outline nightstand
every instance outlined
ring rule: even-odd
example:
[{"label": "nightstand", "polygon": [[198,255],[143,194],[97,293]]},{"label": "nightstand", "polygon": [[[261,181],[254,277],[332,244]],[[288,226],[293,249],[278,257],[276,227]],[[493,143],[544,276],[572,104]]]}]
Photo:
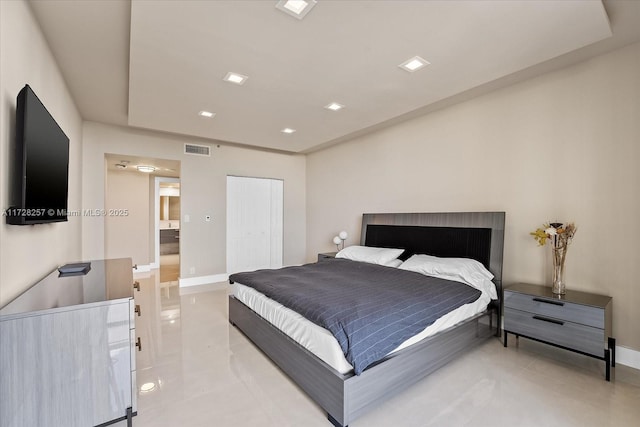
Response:
[{"label": "nightstand", "polygon": [[612,298],[607,296],[568,290],[565,295],[553,295],[550,287],[521,283],[504,288],[504,346],[507,347],[507,337],[509,333],[538,341],[605,361],[606,367],[606,380],[610,381],[610,367],[615,367],[615,340],[612,336]]},{"label": "nightstand", "polygon": [[318,256],[317,261],[320,262],[320,261],[332,258],[335,258],[335,254],[336,256],[337,252],[329,252],[327,253],[319,253]]}]

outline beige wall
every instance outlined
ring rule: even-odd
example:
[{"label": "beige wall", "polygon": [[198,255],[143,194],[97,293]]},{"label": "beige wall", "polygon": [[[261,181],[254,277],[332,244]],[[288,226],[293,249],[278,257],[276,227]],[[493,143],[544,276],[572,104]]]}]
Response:
[{"label": "beige wall", "polygon": [[[69,177],[69,190],[68,205],[71,210],[81,208],[81,179],[80,168],[82,139],[82,128],[81,119],[50,50],[26,2],[20,1],[0,1],[0,207],[3,211],[8,208],[9,196],[10,147],[14,145],[16,97],[25,84],[29,84],[58,123],[70,140]],[[0,306],[4,305],[59,265],[72,261],[78,261],[81,257],[81,217],[70,217],[68,222],[27,226],[6,225],[4,217],[0,222]]]},{"label": "beige wall", "polygon": [[[105,197],[105,177],[104,154],[110,153],[181,161],[181,204],[182,216],[180,237],[181,245],[181,278],[199,277],[226,273],[226,175],[233,175],[275,178],[284,180],[285,215],[284,222],[284,261],[286,265],[303,263],[305,256],[306,241],[305,236],[305,156],[281,154],[214,144],[201,140],[89,122],[84,122],[83,143],[83,203],[87,207],[104,209]],[[105,254],[105,221],[103,217],[93,217],[83,220],[83,257],[87,259],[103,258]],[[185,142],[211,145],[211,158],[183,154]],[[205,215],[212,215],[212,222],[205,222]],[[184,215],[189,215],[192,220],[188,223],[184,221]],[[149,246],[149,241],[138,244]],[[193,266],[195,273],[189,273]],[[147,263],[154,262],[150,258]]]},{"label": "beige wall", "polygon": [[145,265],[149,263],[150,257],[149,247],[147,243],[150,239],[149,230],[149,221],[150,211],[153,207],[150,203],[150,176],[139,172],[117,171],[108,170],[106,179],[105,253],[105,258],[114,258],[131,257],[134,265]]},{"label": "beige wall", "polygon": [[537,247],[529,232],[548,220],[575,221],[578,231],[567,256],[566,277],[568,288],[612,295],[614,307],[614,332],[619,344],[640,351],[640,287],[637,279],[640,275],[640,166],[640,43],[602,56],[471,100],[310,155],[307,160],[307,260],[312,260],[317,252],[335,250],[330,238],[343,228],[351,234],[346,244],[357,244],[360,232],[359,225],[362,212],[507,211],[506,223],[504,278],[505,284],[521,281],[544,284],[550,276],[550,249]]}]

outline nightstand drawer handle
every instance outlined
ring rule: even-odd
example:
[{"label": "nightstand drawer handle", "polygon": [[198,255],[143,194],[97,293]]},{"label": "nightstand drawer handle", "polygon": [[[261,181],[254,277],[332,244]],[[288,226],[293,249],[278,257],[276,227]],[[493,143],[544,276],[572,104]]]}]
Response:
[{"label": "nightstand drawer handle", "polygon": [[539,298],[533,298],[533,301],[545,303],[554,305],[563,306],[564,306],[564,303],[559,301],[552,301]]},{"label": "nightstand drawer handle", "polygon": [[543,321],[551,323],[560,325],[564,325],[564,322],[559,320],[551,319],[534,315],[533,318],[534,319]]}]

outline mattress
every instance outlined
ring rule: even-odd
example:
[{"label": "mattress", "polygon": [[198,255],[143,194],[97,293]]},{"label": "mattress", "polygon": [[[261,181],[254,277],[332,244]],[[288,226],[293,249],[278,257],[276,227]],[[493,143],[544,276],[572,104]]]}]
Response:
[{"label": "mattress", "polygon": [[[313,323],[294,311],[271,299],[254,289],[236,282],[233,286],[233,296],[281,331],[340,373],[345,374],[353,371],[353,367],[348,363],[335,337],[327,330]],[[405,341],[388,354],[391,354],[409,346],[450,327],[485,310],[491,299],[486,292],[482,292],[481,296],[475,301],[462,306],[441,317],[422,331]]]}]

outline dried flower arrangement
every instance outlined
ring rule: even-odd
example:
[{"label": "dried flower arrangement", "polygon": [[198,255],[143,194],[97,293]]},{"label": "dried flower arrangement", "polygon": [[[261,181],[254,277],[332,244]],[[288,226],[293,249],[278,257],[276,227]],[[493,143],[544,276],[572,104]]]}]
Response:
[{"label": "dried flower arrangement", "polygon": [[530,233],[534,238],[538,242],[539,246],[544,246],[549,239],[552,249],[553,270],[552,285],[552,292],[561,295],[565,293],[566,287],[563,276],[564,274],[564,265],[568,246],[571,242],[577,230],[577,228],[574,223],[566,223],[566,224],[554,222],[554,223],[543,224],[543,226]]}]

